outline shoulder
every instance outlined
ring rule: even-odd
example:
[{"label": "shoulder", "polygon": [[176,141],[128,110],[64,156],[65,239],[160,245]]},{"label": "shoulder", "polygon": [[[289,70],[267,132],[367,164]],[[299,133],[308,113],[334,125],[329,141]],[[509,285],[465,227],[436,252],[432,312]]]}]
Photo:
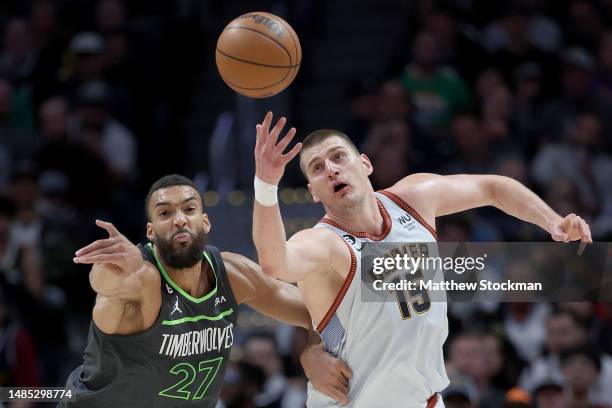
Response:
[{"label": "shoulder", "polygon": [[245,256],[236,253],[228,252],[221,252],[220,254],[224,264],[232,291],[238,304],[247,302],[255,297],[259,288],[266,284],[269,278],[266,277],[258,264]]},{"label": "shoulder", "polygon": [[337,233],[328,228],[316,228],[305,229],[297,232],[288,240],[289,245],[299,250],[310,258],[316,254],[323,256],[337,256],[339,251],[343,253],[346,252],[345,249],[344,239]]},{"label": "shoulder", "polygon": [[385,190],[397,195],[403,199],[408,197],[408,195],[417,194],[426,194],[428,193],[443,181],[444,177],[440,175],[431,173],[416,173],[405,177],[392,186],[386,189]]},{"label": "shoulder", "polygon": [[257,264],[245,256],[236,253],[224,251],[220,253],[221,258],[228,273],[241,272],[239,271],[251,269],[257,266]]},{"label": "shoulder", "polygon": [[415,173],[404,178],[391,187],[384,190],[393,194],[412,207],[415,211],[423,216],[427,222],[431,223],[435,217],[435,208],[432,206],[438,198],[438,193],[446,177],[431,173]]},{"label": "shoulder", "polygon": [[231,285],[235,289],[236,285],[240,285],[249,282],[265,278],[260,265],[245,256],[236,253],[228,252],[221,252],[220,254],[222,259]]},{"label": "shoulder", "polygon": [[305,241],[303,242],[311,241],[315,241],[324,240],[325,242],[336,239],[339,235],[327,228],[312,227],[298,231],[289,239],[294,242]]},{"label": "shoulder", "polygon": [[140,251],[144,261],[144,267],[140,270],[138,272],[140,275],[143,282],[148,283],[158,284],[161,280],[160,273],[156,265],[155,257],[150,246],[141,243],[136,245]]}]

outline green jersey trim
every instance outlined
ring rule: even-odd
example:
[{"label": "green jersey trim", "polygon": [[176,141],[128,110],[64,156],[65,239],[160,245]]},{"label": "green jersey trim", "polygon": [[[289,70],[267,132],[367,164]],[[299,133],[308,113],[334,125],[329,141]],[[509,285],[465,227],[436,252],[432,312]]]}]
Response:
[{"label": "green jersey trim", "polygon": [[199,298],[195,298],[186,292],[175,283],[170,277],[165,270],[159,259],[155,249],[154,249],[152,244],[148,242],[148,245],[151,249],[155,259],[158,268],[168,283],[178,292],[186,298],[191,301],[195,303],[200,303],[208,299],[217,293],[218,287],[218,278],[212,261],[206,251],[203,251],[203,255],[209,264],[212,270],[215,277],[215,286],[210,292]]},{"label": "green jersey trim", "polygon": [[233,308],[228,310],[224,311],[219,314],[215,316],[200,315],[189,317],[185,317],[180,319],[170,320],[164,320],[161,325],[176,325],[188,322],[196,322],[200,320],[216,321],[220,320],[226,316],[233,314]]}]

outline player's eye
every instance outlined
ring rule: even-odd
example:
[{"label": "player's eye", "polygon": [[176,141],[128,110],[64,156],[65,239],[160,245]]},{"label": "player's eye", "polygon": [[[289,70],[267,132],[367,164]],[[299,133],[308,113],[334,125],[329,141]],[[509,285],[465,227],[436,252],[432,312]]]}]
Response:
[{"label": "player's eye", "polygon": [[162,217],[163,217],[168,215],[168,211],[164,210],[162,211],[161,211],[157,214]]},{"label": "player's eye", "polygon": [[194,207],[189,207],[187,210],[187,211],[192,213],[196,211],[196,208]]},{"label": "player's eye", "polygon": [[344,153],[338,153],[333,157],[337,160],[338,160],[344,156]]}]

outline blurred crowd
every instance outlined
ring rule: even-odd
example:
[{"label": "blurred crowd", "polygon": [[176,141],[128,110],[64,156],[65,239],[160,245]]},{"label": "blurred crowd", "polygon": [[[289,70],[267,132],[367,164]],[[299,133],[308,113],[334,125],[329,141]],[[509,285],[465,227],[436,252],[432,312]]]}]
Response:
[{"label": "blurred crowd", "polygon": [[[93,301],[86,270],[71,263],[74,250],[99,236],[92,221],[97,217],[112,221],[133,241],[144,239],[142,200],[150,182],[166,172],[189,172],[186,120],[193,111],[193,87],[208,62],[205,38],[216,35],[203,23],[216,17],[200,15],[204,3],[190,0],[135,2],[120,0],[3,0],[0,4],[0,386],[63,385],[68,371],[79,363]],[[373,185],[386,188],[408,174],[421,171],[441,173],[495,173],[515,178],[533,189],[560,214],[576,213],[589,221],[595,241],[611,241],[612,226],[612,0],[414,0],[404,7],[405,30],[397,35],[386,76],[355,78],[346,89],[346,132],[374,163]],[[510,303],[491,305],[451,305],[449,316],[451,327],[445,355],[452,384],[443,394],[448,408],[475,407],[612,407],[612,306],[608,304],[569,303]],[[252,330],[245,324],[227,372],[223,398],[225,407],[303,407],[306,381],[298,359],[307,335],[298,329],[265,325],[269,330]],[[440,241],[548,241],[546,233],[492,209],[484,209],[438,220]],[[311,13],[295,22],[294,27],[312,27],[321,0],[279,2]],[[325,36],[325,31],[315,29],[301,40]],[[222,2],[212,0],[206,10],[214,13]],[[288,178],[287,185],[304,185],[303,179]],[[209,135],[203,134],[198,142],[206,146]],[[308,78],[307,60],[303,75]]]}]

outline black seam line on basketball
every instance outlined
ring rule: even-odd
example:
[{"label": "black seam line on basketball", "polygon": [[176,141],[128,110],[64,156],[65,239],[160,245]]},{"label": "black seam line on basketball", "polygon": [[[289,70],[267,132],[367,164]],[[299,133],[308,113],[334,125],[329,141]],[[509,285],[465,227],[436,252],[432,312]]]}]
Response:
[{"label": "black seam line on basketball", "polygon": [[270,85],[264,87],[254,88],[249,88],[237,85],[234,83],[228,80],[222,75],[220,73],[220,75],[225,82],[230,85],[243,90],[250,90],[248,91],[257,90],[261,90],[271,88],[277,85],[282,82],[287,78],[289,72],[289,68],[288,70],[284,77],[280,80]]},{"label": "black seam line on basketball", "polygon": [[[285,26],[285,25],[282,20],[277,20],[279,24],[281,24],[289,34],[292,38],[296,56],[296,59],[298,59],[298,51],[297,44],[300,40],[295,38],[294,37],[291,31],[292,30]],[[298,69],[296,68],[293,74],[294,79],[297,75]],[[301,64],[301,49],[300,51],[299,60]],[[299,67],[299,64],[297,64],[296,67]],[[266,14],[270,14],[268,13],[263,13]],[[288,22],[287,25],[288,27]]]},{"label": "black seam line on basketball", "polygon": [[228,26],[222,31],[225,31],[231,29],[242,29],[254,32],[259,34],[267,38],[275,43],[282,49],[283,49],[289,58],[289,64],[292,65],[293,63],[291,56],[289,52],[282,43],[278,42],[277,40],[263,32],[247,27],[237,26]]},{"label": "black seam line on basketball", "polygon": [[[276,20],[285,30],[291,36],[295,51],[296,61],[298,58],[298,54],[297,45],[296,41],[291,32],[283,23],[280,19],[276,19],[276,16],[273,15],[269,13],[263,12],[260,13],[268,16],[274,20]],[[288,75],[293,76],[291,80],[292,82],[293,80],[297,74],[298,68],[297,68],[296,68],[294,72]],[[289,55],[290,59],[290,63],[292,63],[292,60],[291,55]],[[301,55],[299,59],[301,63]],[[298,65],[295,66],[298,67],[300,66]]]},{"label": "black seam line on basketball", "polygon": [[217,48],[216,51],[228,58],[241,62],[250,64],[264,67],[277,68],[293,68],[298,66],[301,64],[295,65],[277,65],[265,64],[246,60],[230,55],[222,51]]}]

